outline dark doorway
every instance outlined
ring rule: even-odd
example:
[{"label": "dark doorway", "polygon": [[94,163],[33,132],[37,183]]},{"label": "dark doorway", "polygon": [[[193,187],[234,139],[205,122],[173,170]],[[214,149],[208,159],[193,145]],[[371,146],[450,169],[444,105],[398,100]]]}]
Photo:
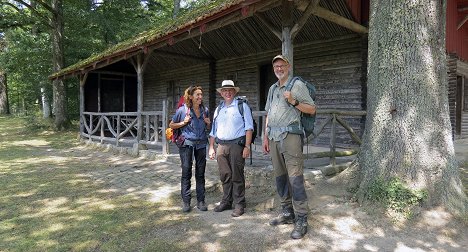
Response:
[{"label": "dark doorway", "polygon": [[277,80],[277,79],[273,71],[272,65],[270,62],[269,64],[261,65],[260,68],[260,78],[259,82],[260,86],[259,91],[259,110],[262,111],[265,109],[265,105],[267,100],[268,91],[272,84],[274,84]]}]

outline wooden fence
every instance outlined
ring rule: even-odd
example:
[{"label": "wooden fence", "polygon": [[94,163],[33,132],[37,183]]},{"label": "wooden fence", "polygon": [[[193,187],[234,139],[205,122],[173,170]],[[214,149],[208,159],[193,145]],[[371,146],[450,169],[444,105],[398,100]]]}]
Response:
[{"label": "wooden fence", "polygon": [[[82,137],[87,138],[91,141],[99,141],[102,143],[111,143],[117,146],[128,144],[138,144],[146,147],[152,145],[162,147],[163,154],[169,154],[169,144],[165,137],[165,133],[168,123],[168,109],[162,111],[130,112],[112,112],[108,113],[86,112],[82,112],[81,119],[80,133]],[[322,110],[318,109],[316,114],[325,115],[326,119],[317,123],[313,134],[309,136],[306,142],[308,143],[323,133],[327,125],[331,124],[330,131],[330,152],[306,153],[306,159],[310,159],[324,157],[329,157],[331,166],[336,166],[336,157],[357,154],[357,149],[346,151],[336,152],[336,131],[338,124],[347,130],[352,139],[359,145],[361,144],[361,139],[347,123],[343,117],[361,117],[366,115],[366,111],[351,111],[329,110]],[[262,135],[265,130],[265,123],[266,111],[253,111],[253,117],[258,123],[260,128],[257,131],[257,139],[262,139]],[[163,108],[166,108],[166,101],[163,101]]]}]

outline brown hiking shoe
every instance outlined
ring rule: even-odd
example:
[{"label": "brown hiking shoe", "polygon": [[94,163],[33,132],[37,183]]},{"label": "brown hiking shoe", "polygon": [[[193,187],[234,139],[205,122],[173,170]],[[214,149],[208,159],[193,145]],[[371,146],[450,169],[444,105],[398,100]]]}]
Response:
[{"label": "brown hiking shoe", "polygon": [[239,217],[244,214],[244,208],[242,207],[236,207],[233,211],[231,215],[233,217]]},{"label": "brown hiking shoe", "polygon": [[214,208],[214,212],[221,212],[225,210],[229,210],[232,209],[232,204],[226,203],[221,202],[219,205]]}]

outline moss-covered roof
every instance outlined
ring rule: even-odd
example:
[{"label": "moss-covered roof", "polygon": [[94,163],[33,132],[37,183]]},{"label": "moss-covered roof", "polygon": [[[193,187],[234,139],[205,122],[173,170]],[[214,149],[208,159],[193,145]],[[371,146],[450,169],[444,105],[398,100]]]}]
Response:
[{"label": "moss-covered roof", "polygon": [[204,5],[201,6],[173,20],[169,20],[153,29],[143,32],[132,38],[115,45],[100,53],[93,55],[88,58],[52,74],[49,78],[53,79],[82,69],[111,56],[120,54],[135,48],[138,48],[149,44],[167,35],[190,26],[210,17],[232,6],[233,6],[246,1],[244,0],[213,0]]}]

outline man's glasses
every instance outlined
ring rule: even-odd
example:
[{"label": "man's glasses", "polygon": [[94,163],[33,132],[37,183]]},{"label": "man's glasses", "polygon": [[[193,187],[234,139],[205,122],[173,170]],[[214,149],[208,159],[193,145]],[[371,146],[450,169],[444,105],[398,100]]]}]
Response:
[{"label": "man's glasses", "polygon": [[283,69],[287,67],[288,66],[290,65],[285,64],[287,65],[274,65],[273,68],[276,69]]}]

